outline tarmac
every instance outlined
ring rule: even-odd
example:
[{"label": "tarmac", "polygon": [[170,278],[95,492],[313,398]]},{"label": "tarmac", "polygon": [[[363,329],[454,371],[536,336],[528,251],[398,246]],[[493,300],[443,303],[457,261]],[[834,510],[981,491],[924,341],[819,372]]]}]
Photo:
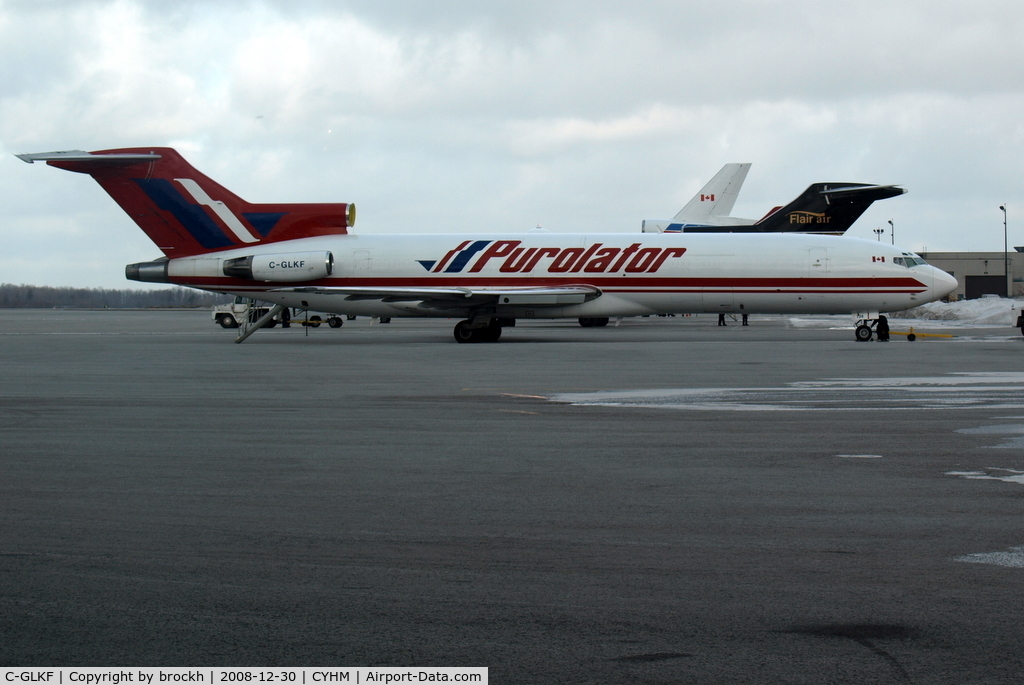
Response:
[{"label": "tarmac", "polygon": [[924,327],[956,337],[857,343],[848,317],[760,317],[718,328],[715,315],[624,320],[619,326],[583,329],[573,322],[522,322],[496,343],[456,344],[451,320],[348,321],[342,328],[260,330],[240,346],[203,311],[0,310],[0,665],[11,666],[487,666],[492,683],[1019,683],[1024,669],[1024,392],[1024,337],[1013,327]]}]

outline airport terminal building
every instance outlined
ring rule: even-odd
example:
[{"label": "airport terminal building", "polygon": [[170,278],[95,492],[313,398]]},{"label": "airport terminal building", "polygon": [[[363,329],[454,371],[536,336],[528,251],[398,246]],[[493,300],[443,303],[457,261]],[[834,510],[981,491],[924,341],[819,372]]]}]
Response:
[{"label": "airport terminal building", "polygon": [[919,252],[920,256],[929,263],[953,275],[959,282],[958,288],[950,295],[950,299],[975,299],[987,294],[1016,298],[1024,297],[1024,247],[1016,247],[1007,254],[1002,252]]}]

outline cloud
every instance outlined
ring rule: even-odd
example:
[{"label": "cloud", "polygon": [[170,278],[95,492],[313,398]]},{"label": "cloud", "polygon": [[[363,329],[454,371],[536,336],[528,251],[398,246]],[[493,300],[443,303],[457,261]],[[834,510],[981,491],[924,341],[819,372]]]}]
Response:
[{"label": "cloud", "polygon": [[[735,214],[757,218],[818,180],[904,183],[910,194],[874,205],[849,234],[873,239],[872,228],[894,218],[899,242],[935,250],[1001,249],[1001,203],[1024,210],[1019,174],[1024,151],[1024,55],[1017,48],[1024,36],[1024,14],[1017,3],[983,0],[968,9],[954,2],[781,2],[734,0],[696,6],[675,2],[626,3],[597,0],[581,11],[579,3],[526,0],[519,3],[287,0],[154,3],[137,0],[0,0],[0,181],[6,192],[0,212],[0,280],[53,285],[123,286],[122,264],[152,258],[156,251],[88,178],[17,162],[9,153],[61,149],[172,145],[201,169],[248,199],[262,201],[355,201],[360,209],[358,232],[513,231],[543,224],[553,230],[637,231],[642,219],[670,216],[727,161],[754,162]],[[32,239],[45,225],[58,236],[46,241],[61,269],[31,270],[40,249]],[[67,267],[88,261],[96,271]]]}]

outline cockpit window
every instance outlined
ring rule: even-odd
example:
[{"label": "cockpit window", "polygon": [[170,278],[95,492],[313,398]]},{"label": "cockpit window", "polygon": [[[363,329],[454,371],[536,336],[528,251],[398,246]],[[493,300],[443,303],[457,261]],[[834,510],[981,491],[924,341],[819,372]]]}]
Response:
[{"label": "cockpit window", "polygon": [[893,259],[894,263],[910,268],[919,265],[925,265],[926,263],[924,260],[918,257],[905,256],[903,257],[897,257]]}]

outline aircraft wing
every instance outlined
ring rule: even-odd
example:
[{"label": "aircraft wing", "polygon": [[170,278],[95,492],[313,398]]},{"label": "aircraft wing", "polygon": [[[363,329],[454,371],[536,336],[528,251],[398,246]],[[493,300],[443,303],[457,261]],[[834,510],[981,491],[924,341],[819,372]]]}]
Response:
[{"label": "aircraft wing", "polygon": [[600,296],[603,292],[594,286],[582,285],[571,286],[504,288],[480,287],[457,287],[453,288],[427,287],[306,287],[274,289],[270,292],[287,292],[337,296],[349,301],[364,300],[379,300],[385,302],[421,302],[421,307],[439,309],[461,309],[468,306],[491,305],[530,306],[558,306],[583,303]]}]

